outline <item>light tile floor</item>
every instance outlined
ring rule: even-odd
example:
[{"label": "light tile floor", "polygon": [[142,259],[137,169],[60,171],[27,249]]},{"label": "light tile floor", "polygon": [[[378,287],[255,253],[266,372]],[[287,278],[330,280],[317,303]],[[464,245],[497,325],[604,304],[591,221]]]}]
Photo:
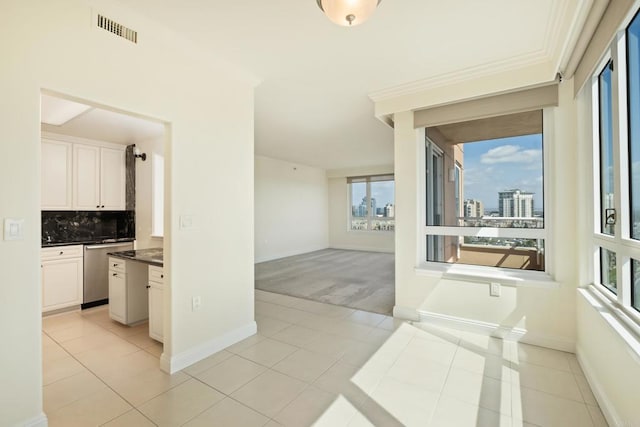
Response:
[{"label": "light tile floor", "polygon": [[256,315],[258,334],[171,376],[158,370],[162,345],[148,338],[148,325],[126,328],[109,319],[107,307],[46,317],[43,321],[44,406],[51,426],[154,426],[331,426],[607,426],[575,356],[567,353],[429,325],[403,322],[384,316],[256,290]]}]

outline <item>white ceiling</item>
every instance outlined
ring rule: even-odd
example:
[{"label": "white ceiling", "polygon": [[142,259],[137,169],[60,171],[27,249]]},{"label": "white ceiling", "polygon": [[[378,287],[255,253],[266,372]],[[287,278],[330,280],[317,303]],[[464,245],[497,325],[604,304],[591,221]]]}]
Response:
[{"label": "white ceiling", "polygon": [[[370,20],[359,26],[351,28],[337,26],[324,16],[313,0],[127,0],[123,5],[192,41],[204,52],[235,62],[263,80],[256,90],[255,109],[255,149],[258,154],[329,169],[389,164],[393,162],[393,130],[375,118],[369,94],[421,81],[441,81],[449,75],[471,75],[481,69],[484,74],[544,63],[548,65],[547,80],[553,79],[567,44],[593,0],[384,0]],[[75,120],[94,115],[92,111]]]},{"label": "white ceiling", "polygon": [[[159,138],[164,135],[164,124],[104,109],[92,107],[61,125],[41,124],[41,130],[49,132],[111,142],[125,145],[141,141]],[[54,117],[58,111],[65,111],[68,107],[80,103],[49,95],[41,94],[41,116],[45,122],[48,117]]]}]

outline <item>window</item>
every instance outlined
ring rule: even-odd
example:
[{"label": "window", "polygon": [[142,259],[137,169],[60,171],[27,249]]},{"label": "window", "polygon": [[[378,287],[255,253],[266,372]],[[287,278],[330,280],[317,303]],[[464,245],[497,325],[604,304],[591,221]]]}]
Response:
[{"label": "window", "polygon": [[157,237],[163,237],[164,225],[164,156],[155,152],[152,157],[152,236]]},{"label": "window", "polygon": [[376,176],[354,177],[346,178],[350,189],[350,207],[349,229],[361,231],[393,231],[395,227],[394,184],[394,179],[393,175],[374,175]]},{"label": "window", "polygon": [[634,259],[632,261],[632,270],[631,274],[632,282],[631,305],[636,311],[640,312],[640,262]]},{"label": "window", "polygon": [[600,248],[600,283],[606,287],[615,294],[617,291],[617,276],[616,257],[615,253],[603,248]]},{"label": "window", "polygon": [[606,56],[593,79],[594,167],[596,174],[594,189],[595,212],[593,241],[594,251],[593,274],[595,285],[602,293],[632,318],[640,323],[640,232],[640,17],[636,15],[625,30],[617,34]]},{"label": "window", "polygon": [[610,60],[598,77],[599,101],[599,117],[600,163],[600,199],[604,214],[601,223],[601,232],[610,235],[614,235],[615,212],[614,205],[613,151],[612,102],[612,93],[611,84],[612,70],[613,66]]},{"label": "window", "polygon": [[425,149],[425,261],[430,262],[473,265],[524,270],[545,271],[545,250],[543,148],[543,111],[539,110],[466,122],[442,125],[426,128]]}]

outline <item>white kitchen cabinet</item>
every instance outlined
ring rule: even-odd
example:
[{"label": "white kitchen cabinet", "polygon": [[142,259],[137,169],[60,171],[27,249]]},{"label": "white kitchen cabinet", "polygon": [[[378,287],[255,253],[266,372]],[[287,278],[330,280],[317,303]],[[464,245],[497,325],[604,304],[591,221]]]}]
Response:
[{"label": "white kitchen cabinet", "polygon": [[41,253],[42,268],[41,275],[42,299],[42,313],[51,311],[80,305],[83,300],[83,256],[82,245],[75,245],[73,246],[64,246],[48,248],[42,248]]},{"label": "white kitchen cabinet", "polygon": [[128,323],[127,322],[126,285],[126,274],[124,273],[109,271],[109,310],[110,318],[124,324]]},{"label": "white kitchen cabinet", "polygon": [[41,208],[44,210],[68,210],[72,209],[72,144],[67,142],[43,139],[42,143],[41,166]]},{"label": "white kitchen cabinet", "polygon": [[112,319],[126,325],[135,324],[145,320],[149,317],[149,309],[147,284],[148,280],[147,265],[134,261],[129,261],[118,258],[109,257],[109,312]]},{"label": "white kitchen cabinet", "polygon": [[80,144],[73,144],[73,205],[75,210],[124,210],[126,206],[126,179],[125,148],[119,149]]},{"label": "white kitchen cabinet", "polygon": [[101,147],[100,152],[100,189],[101,209],[110,210],[125,210],[126,206],[126,170],[125,149],[116,149]]},{"label": "white kitchen cabinet", "polygon": [[163,267],[149,266],[149,321],[149,336],[154,339],[160,342],[163,342],[163,320],[164,302]]}]

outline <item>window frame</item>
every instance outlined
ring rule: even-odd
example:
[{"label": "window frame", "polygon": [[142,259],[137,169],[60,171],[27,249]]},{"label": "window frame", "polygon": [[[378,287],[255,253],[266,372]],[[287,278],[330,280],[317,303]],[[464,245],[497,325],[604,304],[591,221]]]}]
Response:
[{"label": "window frame", "polygon": [[[554,254],[553,229],[554,219],[552,210],[548,208],[555,194],[551,186],[554,178],[551,166],[554,161],[554,107],[540,107],[543,116],[542,133],[542,151],[544,227],[540,229],[477,227],[427,226],[426,170],[426,161],[425,146],[427,138],[425,128],[418,128],[416,142],[419,162],[418,187],[420,202],[420,217],[417,231],[418,247],[415,272],[422,275],[481,282],[494,281],[507,285],[557,288],[561,285],[554,280]],[[426,237],[430,235],[451,236],[505,237],[535,238],[544,240],[545,271],[523,270],[499,267],[427,261]]]},{"label": "window frame", "polygon": [[[393,173],[387,173],[385,174],[381,174],[347,177],[347,184],[348,188],[347,195],[348,200],[347,227],[347,232],[360,233],[395,233],[395,177]],[[372,230],[372,221],[378,219],[372,208],[371,197],[371,184],[375,182],[394,182],[394,200],[393,204],[394,208],[394,217],[382,217],[386,220],[394,220],[394,230]],[[352,229],[352,223],[354,218],[363,218],[361,217],[353,217],[353,193],[352,188],[355,183],[366,183],[367,213],[366,219],[367,221],[367,230],[362,230]],[[382,177],[387,177],[387,176],[392,178],[387,180],[375,179]],[[355,182],[351,182],[350,180],[359,180]]]},{"label": "window frame", "polygon": [[[591,249],[593,256],[591,267],[592,285],[600,297],[612,304],[632,321],[636,330],[640,324],[640,311],[632,307],[632,260],[640,261],[640,240],[636,240],[631,237],[631,223],[630,146],[628,115],[629,111],[628,73],[627,58],[627,29],[634,19],[640,19],[640,12],[635,11],[617,33],[591,78],[592,161],[593,173],[592,205],[594,213],[592,223]],[[600,153],[600,120],[599,75],[611,60],[613,64],[612,79],[612,111],[614,185],[614,206],[616,210],[616,221],[613,235],[604,234],[601,230],[602,216]],[[602,273],[600,259],[601,247],[616,254],[616,274],[617,280],[615,293],[601,282]]]}]

